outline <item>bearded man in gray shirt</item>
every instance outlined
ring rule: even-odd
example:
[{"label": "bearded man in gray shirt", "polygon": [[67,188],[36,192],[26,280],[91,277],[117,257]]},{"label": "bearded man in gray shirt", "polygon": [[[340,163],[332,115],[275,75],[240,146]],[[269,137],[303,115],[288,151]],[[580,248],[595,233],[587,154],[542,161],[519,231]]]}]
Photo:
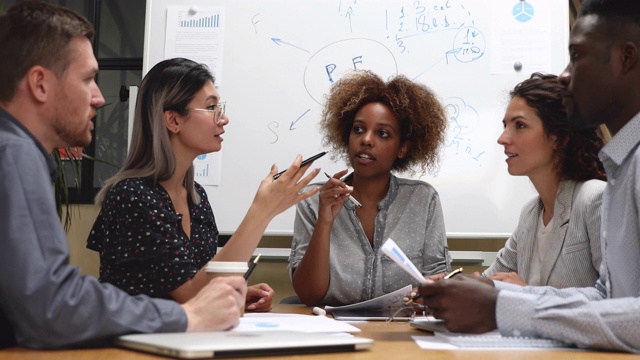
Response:
[{"label": "bearded man in gray shirt", "polygon": [[49,154],[55,147],[86,146],[91,142],[92,120],[98,107],[104,104],[104,99],[95,81],[98,65],[90,43],[94,32],[91,24],[81,16],[60,6],[43,3],[23,2],[10,8],[0,18],[0,47],[3,51],[0,62],[0,228],[0,347],[18,345],[37,348],[49,348],[103,345],[116,336],[128,333],[222,330],[234,327],[239,323],[240,310],[246,295],[246,283],[242,277],[219,278],[210,282],[190,301],[182,305],[172,301],[140,296],[131,296],[109,284],[101,284],[94,278],[80,275],[78,268],[70,266],[68,245],[56,211],[51,183],[56,169]]}]

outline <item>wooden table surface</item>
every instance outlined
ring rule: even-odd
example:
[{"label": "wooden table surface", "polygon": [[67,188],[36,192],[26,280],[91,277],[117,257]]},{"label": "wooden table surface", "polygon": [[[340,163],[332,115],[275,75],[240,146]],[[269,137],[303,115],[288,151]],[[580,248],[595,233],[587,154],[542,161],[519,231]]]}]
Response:
[{"label": "wooden table surface", "polygon": [[[291,359],[343,359],[348,360],[381,359],[389,360],[404,359],[436,359],[440,360],[455,359],[494,360],[509,359],[527,360],[532,359],[575,360],[578,356],[580,360],[603,359],[640,359],[640,355],[621,353],[586,351],[551,351],[529,350],[450,350],[444,351],[422,350],[410,336],[417,335],[430,335],[430,333],[421,331],[411,328],[407,322],[380,322],[353,323],[363,331],[354,335],[375,339],[371,350],[325,354],[281,356],[280,358]],[[82,360],[86,359],[99,360],[134,360],[167,359],[163,357],[113,347],[107,348],[76,350],[33,350],[22,348],[11,348],[0,352],[0,359],[37,360],[41,359],[54,360]],[[301,305],[275,305],[273,311],[277,313],[288,313],[311,314],[310,308]],[[278,357],[254,357],[244,359],[272,359]]]}]

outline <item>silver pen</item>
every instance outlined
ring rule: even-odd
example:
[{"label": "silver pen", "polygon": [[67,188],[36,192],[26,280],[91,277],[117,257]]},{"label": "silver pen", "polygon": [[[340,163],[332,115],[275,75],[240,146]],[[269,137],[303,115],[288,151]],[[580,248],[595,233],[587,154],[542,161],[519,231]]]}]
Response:
[{"label": "silver pen", "polygon": [[[359,202],[350,194],[351,195],[347,198],[350,199],[358,208],[362,208],[363,207],[361,203]],[[325,172],[326,177],[329,179],[333,178],[328,174]]]}]

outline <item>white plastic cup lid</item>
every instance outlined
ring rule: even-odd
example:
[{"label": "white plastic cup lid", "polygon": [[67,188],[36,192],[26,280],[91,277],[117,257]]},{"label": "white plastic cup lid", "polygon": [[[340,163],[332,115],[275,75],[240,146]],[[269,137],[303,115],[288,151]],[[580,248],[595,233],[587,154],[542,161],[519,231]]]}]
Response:
[{"label": "white plastic cup lid", "polygon": [[247,271],[248,267],[247,263],[243,262],[221,261],[209,261],[205,269],[206,272],[227,273],[243,273]]}]

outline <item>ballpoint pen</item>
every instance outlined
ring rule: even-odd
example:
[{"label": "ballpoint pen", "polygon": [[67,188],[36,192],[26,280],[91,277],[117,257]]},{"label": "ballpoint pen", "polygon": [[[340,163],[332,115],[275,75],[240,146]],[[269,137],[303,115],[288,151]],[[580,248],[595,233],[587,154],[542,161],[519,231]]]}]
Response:
[{"label": "ballpoint pen", "polygon": [[255,268],[259,259],[261,255],[262,254],[258,254],[258,255],[253,261],[248,269],[244,275],[244,279],[247,280]]},{"label": "ballpoint pen", "polygon": [[[303,167],[311,162],[312,162],[318,159],[326,154],[328,152],[322,152],[302,161],[300,165],[300,167]],[[273,176],[273,179],[276,180],[285,172],[286,172],[286,169],[282,171]]]},{"label": "ballpoint pen", "polygon": [[[353,196],[349,196],[348,199],[350,199],[358,208],[362,208],[362,204],[357,201]],[[329,174],[325,172],[325,176],[329,179],[333,178],[329,175]]]},{"label": "ballpoint pen", "polygon": [[[456,269],[447,274],[443,279],[446,280],[451,278],[463,272],[463,267]],[[421,297],[421,295],[412,293],[410,298],[408,298],[404,301],[408,304],[413,303],[411,302],[415,301]]]},{"label": "ballpoint pen", "polygon": [[451,272],[444,277],[445,280],[449,279],[457,275],[458,274],[462,273],[463,269],[464,268],[459,268],[457,269],[456,269]]}]

